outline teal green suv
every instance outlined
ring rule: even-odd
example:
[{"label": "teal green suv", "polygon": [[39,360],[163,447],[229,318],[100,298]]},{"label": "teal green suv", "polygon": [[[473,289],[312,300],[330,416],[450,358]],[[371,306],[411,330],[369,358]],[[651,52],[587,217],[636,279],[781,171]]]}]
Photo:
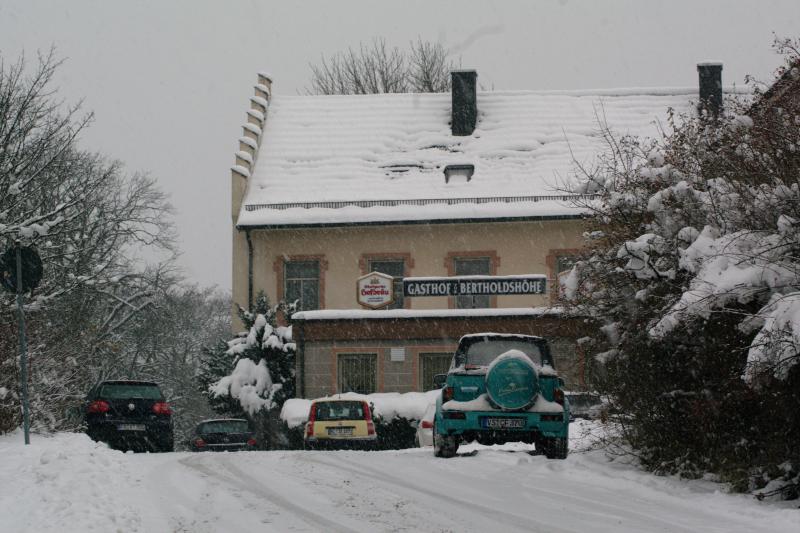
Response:
[{"label": "teal green suv", "polygon": [[563,382],[556,373],[547,342],[544,338],[525,335],[489,333],[462,336],[447,375],[437,376],[439,382],[444,381],[441,397],[437,399],[433,430],[434,454],[438,457],[453,457],[461,442],[477,441],[482,444],[492,444],[521,441],[535,445],[537,451],[552,459],[565,459],[568,453],[569,404],[565,401],[562,386]]}]

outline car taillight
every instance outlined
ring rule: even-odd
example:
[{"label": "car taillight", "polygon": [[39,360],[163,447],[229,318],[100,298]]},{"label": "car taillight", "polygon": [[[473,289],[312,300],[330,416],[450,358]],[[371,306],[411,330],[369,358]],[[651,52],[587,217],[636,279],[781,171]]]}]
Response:
[{"label": "car taillight", "polygon": [[454,395],[454,388],[450,386],[447,386],[442,389],[443,401],[444,402],[446,402],[452,400]]},{"label": "car taillight", "polygon": [[153,404],[152,409],[153,412],[158,415],[170,415],[172,412],[170,407],[168,403],[164,402],[157,402]]},{"label": "car taillight", "polygon": [[314,435],[314,423],[313,421],[309,421],[306,425],[306,436],[311,437],[315,436]]},{"label": "car taillight", "polygon": [[564,403],[564,394],[563,390],[556,388],[553,393],[554,401],[559,404],[563,405]]},{"label": "car taillight", "polygon": [[433,424],[431,421],[423,420],[421,423],[421,427],[424,429],[431,429],[433,428]]},{"label": "car taillight", "polygon": [[317,405],[313,403],[310,408],[309,414],[308,421],[306,425],[306,435],[310,437],[314,435],[314,424],[316,419]]},{"label": "car taillight", "polygon": [[254,438],[250,438],[249,440],[248,438],[247,445],[250,446],[256,446],[257,443],[255,439]]},{"label": "car taillight", "polygon": [[110,409],[110,405],[106,401],[100,400],[95,400],[89,404],[87,409],[88,413],[100,414],[107,413]]},{"label": "car taillight", "polygon": [[374,423],[371,416],[371,411],[368,402],[362,402],[363,409],[364,415],[364,419],[367,423],[367,427],[368,435],[375,435],[375,428]]},{"label": "car taillight", "polygon": [[195,446],[198,448],[202,448],[206,446],[206,445],[205,441],[201,438],[197,438],[194,442]]}]

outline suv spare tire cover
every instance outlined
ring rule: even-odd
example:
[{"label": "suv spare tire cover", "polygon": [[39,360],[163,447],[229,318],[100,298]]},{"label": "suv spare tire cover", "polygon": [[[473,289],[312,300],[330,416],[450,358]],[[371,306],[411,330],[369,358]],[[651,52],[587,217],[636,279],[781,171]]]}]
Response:
[{"label": "suv spare tire cover", "polygon": [[538,392],[538,380],[536,371],[530,364],[518,358],[505,358],[492,364],[485,379],[487,392],[492,402],[500,408],[506,410],[515,410],[527,408],[532,404]]}]

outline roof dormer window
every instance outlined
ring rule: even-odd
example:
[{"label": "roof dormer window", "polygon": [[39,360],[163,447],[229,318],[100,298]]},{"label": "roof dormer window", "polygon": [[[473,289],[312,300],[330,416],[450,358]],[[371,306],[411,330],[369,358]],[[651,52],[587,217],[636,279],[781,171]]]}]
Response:
[{"label": "roof dormer window", "polygon": [[448,165],[444,168],[445,182],[448,183],[452,182],[461,183],[469,182],[474,173],[474,165],[470,164],[456,164],[454,165]]}]

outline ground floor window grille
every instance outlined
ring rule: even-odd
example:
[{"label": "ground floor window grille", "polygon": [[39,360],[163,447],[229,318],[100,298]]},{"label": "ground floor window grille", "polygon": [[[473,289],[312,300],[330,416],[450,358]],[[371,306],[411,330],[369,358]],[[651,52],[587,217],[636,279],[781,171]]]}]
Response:
[{"label": "ground floor window grille", "polygon": [[377,354],[340,354],[338,357],[338,377],[337,388],[339,393],[350,392],[354,392],[362,394],[368,394],[376,392],[377,388]]},{"label": "ground floor window grille", "polygon": [[424,353],[420,354],[421,380],[421,387],[423,391],[428,391],[436,388],[433,379],[436,374],[445,374],[448,372],[452,358],[452,353]]}]

